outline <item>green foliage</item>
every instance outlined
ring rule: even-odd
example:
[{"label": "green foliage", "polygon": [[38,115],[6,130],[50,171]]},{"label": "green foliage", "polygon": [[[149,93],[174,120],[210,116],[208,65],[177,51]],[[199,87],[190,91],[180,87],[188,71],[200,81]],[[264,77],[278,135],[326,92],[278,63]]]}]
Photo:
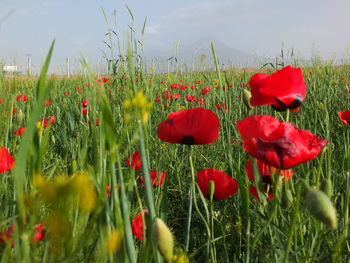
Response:
[{"label": "green foliage", "polygon": [[[273,201],[263,202],[248,198],[249,193],[244,185],[255,186],[245,178],[245,165],[248,157],[241,145],[235,122],[242,119],[248,114],[268,114],[284,121],[286,114],[274,112],[268,105],[249,109],[243,103],[246,84],[255,70],[244,71],[234,70],[223,72],[195,72],[184,74],[145,74],[131,63],[128,70],[114,70],[108,82],[98,81],[90,74],[86,77],[55,77],[39,78],[5,77],[0,80],[0,97],[4,100],[0,107],[0,141],[16,159],[16,167],[0,176],[1,192],[0,232],[6,229],[14,222],[15,228],[12,237],[14,248],[9,244],[2,246],[0,254],[3,262],[27,262],[63,262],[154,262],[160,259],[149,233],[144,242],[136,240],[131,233],[130,223],[134,215],[147,208],[164,221],[174,235],[174,258],[189,259],[198,262],[280,262],[345,262],[350,259],[349,244],[349,210],[350,190],[349,186],[350,140],[349,128],[338,120],[337,112],[350,109],[350,97],[348,90],[350,75],[350,66],[319,66],[303,69],[307,90],[307,98],[299,112],[290,114],[289,120],[300,129],[307,129],[330,142],[319,158],[295,167],[293,179],[274,189]],[[171,111],[200,106],[197,102],[190,102],[185,99],[186,94],[205,98],[205,107],[214,111],[220,119],[220,137],[214,144],[192,147],[190,154],[186,146],[167,144],[159,140],[156,135],[157,126]],[[214,168],[224,170],[241,184],[239,193],[221,201],[206,201],[193,180],[193,173],[206,168]],[[332,188],[330,199],[338,214],[338,228],[332,231],[309,214],[304,205],[307,185],[319,187],[324,180],[330,180]],[[96,196],[95,209],[82,210],[79,201],[66,205],[72,198],[64,198],[68,188],[55,185],[71,180],[76,171],[82,171],[89,176]],[[164,171],[168,176],[164,186],[155,188],[142,188],[138,179],[149,171]],[[125,106],[125,101],[132,101],[140,91],[153,105],[146,119],[141,117],[141,101],[133,110]],[[135,150],[143,153],[142,162],[148,165],[142,171],[135,171],[124,162]],[[46,189],[64,189],[61,200],[54,203],[45,201],[40,193]],[[33,242],[33,227],[43,221],[47,235],[41,242]],[[39,119],[56,116],[56,122],[41,130],[35,127]],[[33,181],[33,175],[41,174],[49,186],[38,188]],[[180,83],[188,86],[186,90],[170,89],[172,83]],[[87,115],[82,114],[82,99],[89,100]],[[27,127],[27,131],[20,137],[13,134],[18,127]],[[165,99],[165,89],[174,96],[179,93],[180,99]],[[27,94],[28,102],[16,101],[17,94]],[[201,89],[207,85],[213,89],[206,95],[201,95]],[[215,104],[226,103],[226,110],[217,109]],[[51,99],[50,107],[43,107],[45,99]],[[224,87],[218,88],[218,75]],[[110,188],[111,196],[107,197],[107,184]],[[191,89],[188,84],[194,85],[198,89]],[[157,97],[161,98],[159,102],[153,101]],[[12,114],[14,107],[18,111]]]}]

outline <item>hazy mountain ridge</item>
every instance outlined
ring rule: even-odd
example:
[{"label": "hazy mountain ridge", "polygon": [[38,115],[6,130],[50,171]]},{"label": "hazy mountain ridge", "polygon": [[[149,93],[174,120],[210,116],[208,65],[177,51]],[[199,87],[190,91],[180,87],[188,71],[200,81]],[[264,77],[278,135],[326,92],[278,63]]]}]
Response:
[{"label": "hazy mountain ridge", "polygon": [[221,68],[238,67],[238,68],[251,67],[255,67],[259,66],[259,57],[230,47],[219,41],[211,38],[204,39],[201,39],[190,45],[177,45],[177,47],[166,50],[154,49],[146,49],[145,52],[146,63],[147,69],[153,65],[156,65],[157,71],[166,71],[168,70],[173,71],[182,64],[183,70],[196,70],[214,67],[214,60],[211,47],[211,43],[214,43],[217,57]]}]

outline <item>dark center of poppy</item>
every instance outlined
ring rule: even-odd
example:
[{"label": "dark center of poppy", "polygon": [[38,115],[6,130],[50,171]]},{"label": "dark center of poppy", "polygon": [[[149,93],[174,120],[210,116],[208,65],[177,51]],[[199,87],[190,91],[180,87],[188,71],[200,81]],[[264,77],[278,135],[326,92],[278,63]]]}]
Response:
[{"label": "dark center of poppy", "polygon": [[294,99],[294,101],[290,104],[288,108],[292,110],[298,108],[302,103],[302,99],[303,99],[301,95],[297,94]]},{"label": "dark center of poppy", "polygon": [[272,184],[272,181],[270,176],[268,175],[264,175],[266,176],[262,176],[262,182],[266,184]]},{"label": "dark center of poppy", "polygon": [[297,96],[296,94],[292,103],[288,105],[286,104],[282,101],[275,97],[275,99],[278,104],[279,105],[271,105],[274,110],[279,111],[286,111],[288,109],[292,110],[298,108],[302,103],[303,99],[301,95],[297,94]]},{"label": "dark center of poppy", "polygon": [[191,136],[184,136],[182,139],[181,143],[184,144],[188,145],[192,145],[195,144],[195,139]]}]

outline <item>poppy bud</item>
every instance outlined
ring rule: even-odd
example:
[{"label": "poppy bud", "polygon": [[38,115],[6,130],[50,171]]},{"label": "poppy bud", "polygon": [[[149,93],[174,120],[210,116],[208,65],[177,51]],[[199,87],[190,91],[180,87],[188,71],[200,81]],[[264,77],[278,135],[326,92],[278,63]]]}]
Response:
[{"label": "poppy bud", "polygon": [[213,198],[215,191],[215,185],[214,181],[210,181],[209,184],[209,192],[210,200],[213,200]]},{"label": "poppy bud", "polygon": [[243,89],[243,102],[247,108],[248,109],[252,109],[253,107],[250,103],[250,99],[252,96],[250,91],[246,89]]},{"label": "poppy bud", "polygon": [[333,193],[332,181],[329,179],[323,179],[321,183],[320,190],[324,192],[328,197],[332,197]]},{"label": "poppy bud", "polygon": [[331,201],[327,195],[323,192],[318,190],[309,190],[306,195],[306,206],[310,213],[317,219],[332,229],[336,229],[337,227],[337,220],[336,211]]},{"label": "poppy bud", "polygon": [[17,118],[20,123],[23,119],[23,112],[20,108],[20,110],[18,110],[17,114]]},{"label": "poppy bud", "polygon": [[153,230],[153,235],[154,239],[159,251],[163,257],[166,261],[167,262],[172,262],[174,243],[173,236],[171,232],[165,223],[160,218],[156,218]]}]

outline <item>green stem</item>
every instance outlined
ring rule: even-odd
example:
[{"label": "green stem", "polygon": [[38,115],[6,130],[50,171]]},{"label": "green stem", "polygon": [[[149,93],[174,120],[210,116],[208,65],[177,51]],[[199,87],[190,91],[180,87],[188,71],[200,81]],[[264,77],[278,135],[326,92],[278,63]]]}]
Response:
[{"label": "green stem", "polygon": [[187,252],[189,247],[190,233],[191,220],[192,214],[192,205],[193,199],[192,197],[193,193],[193,189],[191,185],[189,192],[189,200],[188,211],[188,215],[186,227],[185,238],[185,247]]},{"label": "green stem", "polygon": [[291,250],[292,239],[294,231],[295,226],[296,224],[299,211],[300,202],[301,190],[301,184],[298,184],[297,190],[295,203],[295,207],[293,213],[292,218],[289,229],[288,233],[288,237],[286,247],[285,249],[284,260],[283,262],[286,263],[288,262],[289,254],[290,248]]},{"label": "green stem", "polygon": [[196,184],[194,168],[191,151],[191,147],[189,150],[189,160],[191,169],[192,187],[192,195],[193,201],[196,211],[203,222],[205,226],[207,233],[208,237],[207,248],[207,253],[211,258],[211,262],[215,262],[214,253],[212,250],[211,245],[211,241],[212,241],[210,228],[207,222],[207,221],[201,212],[198,206],[196,198]]},{"label": "green stem", "polygon": [[216,71],[219,82],[219,84],[222,89],[223,85],[222,87],[222,81],[220,72],[219,63],[217,57],[214,43],[211,43],[211,47],[214,60]]},{"label": "green stem", "polygon": [[[216,259],[216,248],[214,240],[215,240],[214,225],[214,218],[213,201],[213,197],[215,190],[215,185],[211,180],[209,185],[210,191],[210,199],[209,203],[210,219],[210,225],[211,237],[213,241],[212,244],[212,248],[214,255],[213,254],[215,261]],[[211,183],[214,186],[212,187],[211,188]]]},{"label": "green stem", "polygon": [[147,154],[145,146],[145,141],[143,128],[141,123],[139,123],[140,144],[141,157],[142,167],[142,171],[144,175],[145,193],[145,195],[147,207],[149,211],[149,215],[151,220],[151,224],[149,226],[148,224],[148,229],[152,229],[152,225],[156,215],[154,203],[153,193],[153,189],[149,171],[147,158],[146,156]]},{"label": "green stem", "polygon": [[[121,198],[122,202],[121,202],[123,218],[124,223],[124,227],[126,242],[126,247],[129,259],[130,262],[135,263],[136,263],[136,259],[135,248],[132,235],[130,221],[130,216],[128,203],[126,195],[124,180],[122,172],[121,162],[120,158],[119,153],[120,152],[116,151],[116,159],[118,171],[118,179],[120,187]],[[118,197],[117,199],[117,194],[115,190],[116,184],[116,180],[112,172],[112,185],[111,187],[114,194],[115,205],[117,205]],[[119,207],[116,207],[116,212],[118,208]]]},{"label": "green stem", "polygon": [[291,110],[287,109],[286,118],[286,122],[289,122],[290,116],[290,111]]}]

